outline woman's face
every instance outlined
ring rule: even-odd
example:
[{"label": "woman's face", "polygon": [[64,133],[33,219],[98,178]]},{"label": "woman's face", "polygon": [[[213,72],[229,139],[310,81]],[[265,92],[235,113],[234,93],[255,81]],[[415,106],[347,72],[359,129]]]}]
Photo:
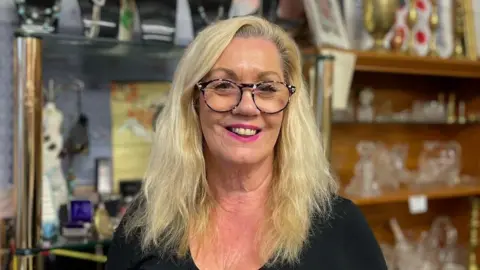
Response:
[{"label": "woman's face", "polygon": [[[241,101],[234,110],[226,112],[215,112],[205,103],[205,95],[200,95],[199,116],[203,135],[206,142],[206,154],[216,159],[233,164],[252,164],[259,163],[273,157],[273,150],[279,135],[283,117],[283,112],[272,114],[262,113],[255,105],[252,95],[252,89],[244,88]],[[226,48],[212,69],[203,81],[209,81],[215,79],[226,79],[239,83],[256,83],[264,81],[277,81],[284,82],[282,63],[277,46],[270,41],[260,38],[235,38]]]}]

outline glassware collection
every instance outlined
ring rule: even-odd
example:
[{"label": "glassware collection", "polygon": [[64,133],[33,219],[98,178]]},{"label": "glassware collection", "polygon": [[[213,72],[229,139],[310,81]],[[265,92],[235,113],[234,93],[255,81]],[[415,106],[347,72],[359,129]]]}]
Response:
[{"label": "glassware collection", "polygon": [[439,216],[432,223],[428,231],[424,231],[418,235],[402,230],[397,220],[393,217],[390,221],[390,227],[393,233],[395,241],[394,245],[382,243],[381,247],[386,259],[389,270],[466,270],[467,268],[465,264],[467,255],[466,248],[459,245],[457,228],[453,225],[449,217]]},{"label": "glassware collection", "polygon": [[455,93],[449,93],[448,98],[446,93],[439,93],[437,99],[431,100],[417,100],[413,101],[410,107],[399,111],[392,110],[392,101],[388,100],[379,106],[374,106],[375,96],[374,89],[367,87],[360,90],[358,97],[358,101],[349,103],[346,110],[338,110],[333,112],[333,121],[343,123],[359,122],[360,123],[412,123],[439,124],[443,123],[452,124],[457,124],[478,123],[480,120],[480,113],[468,110],[466,102],[462,100],[457,100]]},{"label": "glassware collection", "polygon": [[414,190],[430,188],[430,187],[464,185],[474,183],[474,177],[460,174],[461,168],[461,147],[459,143],[454,141],[423,141],[423,148],[418,157],[418,166],[417,170],[411,170],[406,167],[406,161],[408,154],[408,145],[404,144],[398,144],[388,147],[383,142],[361,141],[356,146],[359,157],[354,169],[354,175],[345,190],[347,194],[356,197],[370,197],[397,190],[403,187]]}]

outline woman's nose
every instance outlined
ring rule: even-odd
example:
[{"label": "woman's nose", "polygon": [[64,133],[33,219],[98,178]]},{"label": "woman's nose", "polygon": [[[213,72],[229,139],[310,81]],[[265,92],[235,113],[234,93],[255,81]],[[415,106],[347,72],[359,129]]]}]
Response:
[{"label": "woman's nose", "polygon": [[258,115],[260,112],[255,104],[253,91],[249,89],[245,89],[242,94],[241,100],[239,104],[236,106],[232,112],[235,114],[250,115]]}]

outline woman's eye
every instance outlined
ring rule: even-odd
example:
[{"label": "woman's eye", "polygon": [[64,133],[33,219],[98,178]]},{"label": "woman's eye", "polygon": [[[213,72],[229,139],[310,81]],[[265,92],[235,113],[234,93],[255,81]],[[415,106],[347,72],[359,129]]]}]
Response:
[{"label": "woman's eye", "polygon": [[259,86],[257,89],[261,91],[268,92],[276,92],[277,90],[274,86],[270,85],[261,85],[263,86]]},{"label": "woman's eye", "polygon": [[215,87],[218,89],[227,89],[232,87],[232,85],[228,83],[223,83],[219,84]]}]

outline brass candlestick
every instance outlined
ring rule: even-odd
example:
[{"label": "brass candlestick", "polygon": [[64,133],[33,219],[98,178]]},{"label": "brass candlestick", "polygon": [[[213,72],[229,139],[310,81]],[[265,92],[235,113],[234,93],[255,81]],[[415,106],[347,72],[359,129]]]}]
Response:
[{"label": "brass candlestick", "polygon": [[466,110],[465,106],[466,106],[464,101],[460,101],[458,104],[458,123],[461,124],[465,124],[466,122]]},{"label": "brass candlestick", "polygon": [[456,119],[455,101],[455,94],[453,93],[452,92],[449,96],[448,100],[447,109],[447,122],[448,124],[452,124],[456,122],[457,118]]},{"label": "brass candlestick", "polygon": [[418,14],[416,6],[416,0],[411,0],[409,6],[408,10],[407,25],[409,27],[408,44],[408,52],[411,56],[416,54],[415,50],[414,45],[415,38],[413,30],[418,18]]},{"label": "brass candlestick", "polygon": [[438,56],[437,45],[437,36],[439,25],[439,24],[438,4],[437,0],[431,0],[432,8],[432,9],[429,20],[429,24],[431,32],[431,37],[429,41],[429,56],[435,57]]},{"label": "brass candlestick", "polygon": [[366,0],[364,3],[364,24],[367,31],[373,36],[375,40],[375,44],[372,50],[379,51],[385,51],[384,43],[384,38],[388,32],[395,23],[396,17],[396,11],[400,4],[400,0]]},{"label": "brass candlestick", "polygon": [[464,28],[465,12],[462,0],[455,0],[454,21],[455,25],[454,26],[454,57],[457,58],[464,58],[465,56],[464,41]]},{"label": "brass candlestick", "polygon": [[480,198],[474,196],[471,200],[471,206],[470,223],[469,246],[469,263],[468,270],[478,270],[477,259],[476,254],[476,250],[478,246],[478,236],[479,220]]}]

